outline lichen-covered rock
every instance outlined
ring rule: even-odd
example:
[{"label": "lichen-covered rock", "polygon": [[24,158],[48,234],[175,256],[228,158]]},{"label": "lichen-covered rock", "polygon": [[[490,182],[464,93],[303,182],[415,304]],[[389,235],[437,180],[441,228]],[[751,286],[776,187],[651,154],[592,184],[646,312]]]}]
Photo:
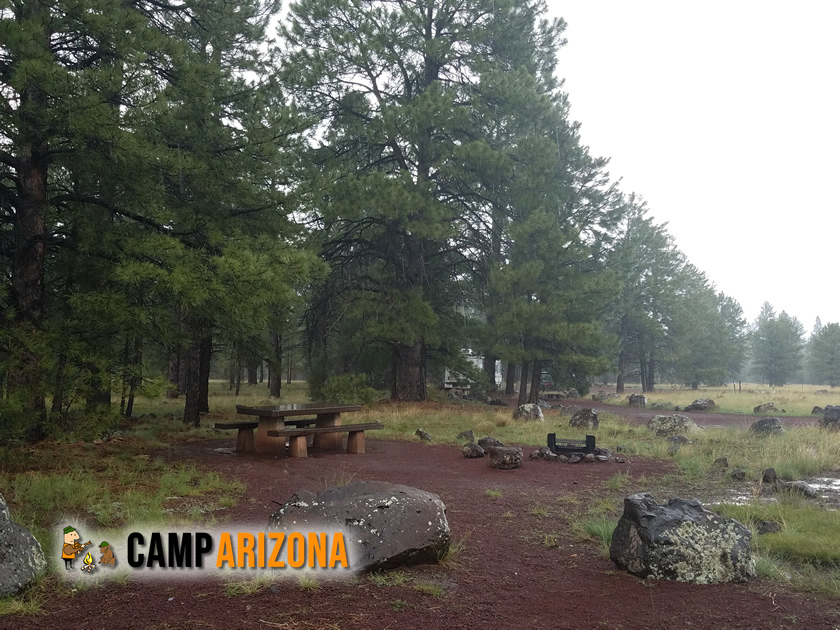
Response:
[{"label": "lichen-covered rock", "polygon": [[413,487],[377,481],[361,481],[323,491],[317,494],[306,491],[299,491],[269,518],[268,529],[274,532],[320,531],[332,525],[344,529],[348,538],[347,552],[350,569],[361,573],[424,563],[434,563],[449,550],[451,539],[445,507],[439,496]]},{"label": "lichen-covered rock", "polygon": [[486,436],[479,439],[477,443],[485,452],[489,451],[491,448],[504,446],[504,444],[495,438],[491,436]]},{"label": "lichen-covered rock", "polygon": [[739,468],[735,468],[731,473],[731,478],[738,481],[744,481],[746,478],[746,472]]},{"label": "lichen-covered rock", "polygon": [[583,408],[578,405],[557,405],[553,408],[559,409],[561,415],[565,415],[572,416]]},{"label": "lichen-covered rock", "polygon": [[677,435],[685,433],[699,433],[705,430],[696,424],[693,420],[684,415],[675,413],[670,415],[656,415],[648,422],[647,427],[657,435],[663,437],[671,435]]},{"label": "lichen-covered rock", "polygon": [[531,403],[528,404],[520,405],[514,413],[513,416],[514,419],[544,421],[542,410],[539,405]]},{"label": "lichen-covered rock", "polygon": [[641,394],[631,394],[628,398],[629,403],[629,407],[634,408],[647,408],[647,397]]},{"label": "lichen-covered rock", "polygon": [[695,399],[690,405],[686,406],[685,411],[688,412],[702,412],[709,411],[715,408],[716,404],[714,400],[710,399]]},{"label": "lichen-covered rock", "polygon": [[414,435],[424,442],[432,442],[432,436],[426,432],[421,428],[416,430]]},{"label": "lichen-covered rock", "polygon": [[4,497],[0,493],[0,598],[14,595],[20,592],[33,582],[46,568],[46,562],[43,551],[39,543],[28,529],[13,522]]},{"label": "lichen-covered rock", "polygon": [[569,421],[569,427],[593,430],[598,428],[599,424],[598,414],[597,411],[589,408],[583,408],[574,414]]},{"label": "lichen-covered rock", "polygon": [[754,407],[754,413],[776,412],[780,411],[773,402],[767,402]]},{"label": "lichen-covered rock", "polygon": [[475,442],[474,434],[472,430],[466,430],[461,432],[457,435],[456,440],[463,441],[468,443]]},{"label": "lichen-covered rock", "polygon": [[658,505],[648,492],[624,498],[624,512],[613,534],[610,549],[610,557],[617,566],[641,577],[704,584],[744,581],[755,575],[755,564],[750,548],[751,532],[734,519],[727,519],[707,510],[696,500],[670,499],[666,505]]},{"label": "lichen-covered rock", "polygon": [[816,490],[804,481],[798,481],[788,482],[777,479],[775,485],[776,491],[786,491],[792,494],[796,494],[813,499],[818,498],[818,494]]},{"label": "lichen-covered rock", "polygon": [[521,448],[515,447],[496,447],[489,450],[490,460],[490,467],[502,470],[509,470],[518,468],[522,465],[523,455]]},{"label": "lichen-covered rock", "polygon": [[464,457],[469,458],[480,458],[485,455],[485,451],[482,447],[477,444],[473,442],[467,442],[461,449]]},{"label": "lichen-covered rock", "polygon": [[762,473],[762,483],[774,484],[777,479],[777,473],[775,469],[771,467],[763,470]]},{"label": "lichen-covered rock", "polygon": [[757,434],[762,436],[775,435],[780,435],[785,432],[781,420],[778,418],[772,417],[774,418],[764,418],[755,422],[750,426],[750,430]]},{"label": "lichen-covered rock", "polygon": [[779,522],[771,520],[766,520],[757,522],[755,526],[756,532],[761,535],[778,532],[782,530],[782,526]]}]

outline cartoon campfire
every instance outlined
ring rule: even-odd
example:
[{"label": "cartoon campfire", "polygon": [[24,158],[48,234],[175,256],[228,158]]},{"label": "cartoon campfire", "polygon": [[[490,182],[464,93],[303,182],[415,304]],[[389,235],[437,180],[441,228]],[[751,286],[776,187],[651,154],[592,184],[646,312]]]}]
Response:
[{"label": "cartoon campfire", "polygon": [[97,568],[97,566],[90,552],[88,552],[85,556],[83,560],[84,566],[82,566],[80,570],[84,572],[91,573]]}]

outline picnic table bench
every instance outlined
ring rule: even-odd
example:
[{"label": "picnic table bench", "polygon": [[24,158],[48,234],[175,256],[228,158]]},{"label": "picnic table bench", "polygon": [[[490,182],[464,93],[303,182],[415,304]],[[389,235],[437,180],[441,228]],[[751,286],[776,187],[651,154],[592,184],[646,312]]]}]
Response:
[{"label": "picnic table bench", "polygon": [[365,453],[364,431],[369,430],[384,429],[383,423],[363,423],[361,424],[324,427],[302,427],[293,429],[277,430],[269,430],[268,435],[272,437],[283,438],[289,437],[289,456],[294,457],[308,457],[307,438],[327,433],[348,432],[347,454],[361,454]]},{"label": "picnic table bench", "polygon": [[[258,428],[258,422],[219,422],[214,425],[215,429],[220,430],[230,430],[234,429],[238,430],[235,452],[255,452],[255,447],[254,430]],[[302,418],[284,420],[285,425],[298,428],[308,426],[316,425],[316,419],[312,418],[300,419]]]}]

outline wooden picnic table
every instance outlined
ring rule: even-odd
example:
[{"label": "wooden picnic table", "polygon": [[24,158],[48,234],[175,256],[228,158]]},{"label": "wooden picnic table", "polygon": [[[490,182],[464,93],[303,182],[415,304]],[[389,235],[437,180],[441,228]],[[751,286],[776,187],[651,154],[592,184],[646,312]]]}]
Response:
[{"label": "wooden picnic table", "polygon": [[[315,426],[319,428],[335,426],[341,426],[341,414],[360,411],[362,405],[339,405],[327,403],[302,403],[282,405],[249,407],[240,405],[236,407],[238,414],[257,416],[259,420],[255,440],[255,453],[273,453],[282,452],[285,447],[286,437],[270,437],[267,432],[285,429],[285,418],[297,416],[315,415]],[[319,433],[314,435],[314,446],[324,450],[333,451],[341,451],[343,447],[343,435],[339,433]]]}]

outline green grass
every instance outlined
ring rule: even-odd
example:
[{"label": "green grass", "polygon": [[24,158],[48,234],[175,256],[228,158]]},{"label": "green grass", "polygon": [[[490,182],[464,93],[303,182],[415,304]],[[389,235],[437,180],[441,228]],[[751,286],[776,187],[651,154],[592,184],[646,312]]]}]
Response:
[{"label": "green grass", "polygon": [[494,498],[499,498],[503,495],[502,494],[501,490],[495,489],[486,489],[484,493],[487,497]]},{"label": "green grass", "polygon": [[445,591],[444,587],[438,584],[422,582],[414,585],[414,589],[422,593],[435,597],[441,597],[444,595]]},{"label": "green grass", "polygon": [[303,590],[310,591],[318,590],[320,587],[318,582],[316,578],[306,573],[302,573],[298,579],[298,584],[299,588]]},{"label": "green grass", "polygon": [[224,591],[226,596],[230,598],[251,595],[264,591],[275,583],[277,577],[270,573],[262,572],[249,572],[246,576],[233,578],[224,583]]},{"label": "green grass", "polygon": [[406,572],[397,570],[370,574],[368,578],[371,583],[379,587],[390,586],[392,587],[404,585],[411,581],[411,576]]}]

